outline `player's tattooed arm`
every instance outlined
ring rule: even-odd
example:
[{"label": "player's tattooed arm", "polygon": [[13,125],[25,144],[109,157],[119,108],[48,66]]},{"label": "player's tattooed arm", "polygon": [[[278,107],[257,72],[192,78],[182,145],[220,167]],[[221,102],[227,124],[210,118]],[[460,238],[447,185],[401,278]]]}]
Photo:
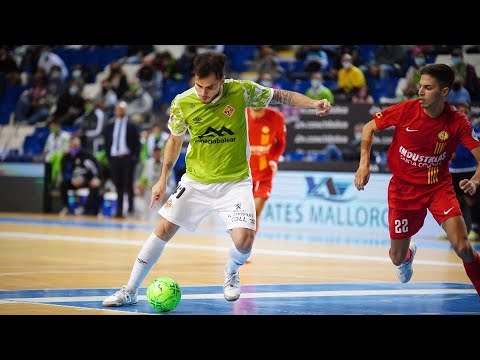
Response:
[{"label": "player's tattooed arm", "polygon": [[324,116],[330,114],[331,106],[329,101],[325,99],[317,100],[312,99],[300,93],[293,91],[274,89],[273,96],[271,102],[276,103],[284,104],[288,106],[291,106],[303,108],[313,108],[317,110],[316,115],[320,116]]},{"label": "player's tattooed arm", "polygon": [[167,166],[168,171],[171,171],[173,168],[175,164],[175,163],[171,161],[166,163],[166,168]]},{"label": "player's tattooed arm", "polygon": [[274,89],[274,95],[273,93],[272,103],[280,104],[284,104],[290,106],[294,105],[293,102],[294,92],[286,90]]}]

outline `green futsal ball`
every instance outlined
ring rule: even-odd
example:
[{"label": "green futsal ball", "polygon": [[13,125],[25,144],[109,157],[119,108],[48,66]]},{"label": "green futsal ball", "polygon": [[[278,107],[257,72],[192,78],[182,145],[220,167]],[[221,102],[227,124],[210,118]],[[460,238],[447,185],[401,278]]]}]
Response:
[{"label": "green futsal ball", "polygon": [[168,277],[161,277],[153,280],[150,284],[147,289],[146,295],[147,301],[152,308],[159,312],[166,312],[174,310],[178,305],[180,301],[181,297],[181,291],[180,287],[176,281]]}]

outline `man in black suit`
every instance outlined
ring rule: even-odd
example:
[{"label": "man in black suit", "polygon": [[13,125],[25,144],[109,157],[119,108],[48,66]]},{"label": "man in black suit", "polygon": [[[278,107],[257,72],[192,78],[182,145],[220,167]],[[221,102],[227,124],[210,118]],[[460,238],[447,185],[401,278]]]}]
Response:
[{"label": "man in black suit", "polygon": [[139,160],[140,146],[141,148],[139,130],[136,124],[130,121],[127,116],[127,105],[125,101],[121,101],[116,104],[114,112],[114,121],[106,126],[103,132],[105,143],[105,150],[110,164],[111,172],[111,177],[116,188],[118,197],[117,204],[116,218],[123,218],[123,196],[126,191],[128,197],[128,213],[133,215],[134,209],[134,193],[133,180],[135,167]]}]

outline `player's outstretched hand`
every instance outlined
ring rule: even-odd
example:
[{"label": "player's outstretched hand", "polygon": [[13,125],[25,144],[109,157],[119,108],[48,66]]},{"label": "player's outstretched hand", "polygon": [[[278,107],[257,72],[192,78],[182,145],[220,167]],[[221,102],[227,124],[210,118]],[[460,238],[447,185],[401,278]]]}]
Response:
[{"label": "player's outstretched hand", "polygon": [[325,99],[320,100],[316,101],[315,106],[315,107],[317,110],[316,115],[320,116],[324,116],[329,114],[331,109],[331,105],[329,101]]}]

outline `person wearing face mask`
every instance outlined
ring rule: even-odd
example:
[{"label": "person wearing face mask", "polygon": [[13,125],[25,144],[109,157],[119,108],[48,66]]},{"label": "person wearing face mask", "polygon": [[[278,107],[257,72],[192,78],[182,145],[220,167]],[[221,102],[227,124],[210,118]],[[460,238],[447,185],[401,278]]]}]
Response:
[{"label": "person wearing face mask", "polygon": [[477,76],[475,68],[472,64],[465,62],[462,50],[460,49],[454,49],[451,53],[452,68],[455,72],[456,75],[460,76],[463,80],[463,85],[468,91],[473,101],[480,100],[480,80]]},{"label": "person wearing face mask", "polygon": [[408,99],[413,99],[418,97],[418,91],[420,76],[420,68],[425,65],[426,59],[424,54],[421,48],[417,47],[412,49],[412,54],[414,63],[408,68],[405,77],[406,78],[405,85],[402,91],[403,96]]},{"label": "person wearing face mask", "polygon": [[72,69],[71,75],[71,79],[76,81],[76,82],[80,88],[82,90],[85,84],[85,75],[84,73],[81,65],[75,65]]},{"label": "person wearing face mask", "polygon": [[129,91],[125,93],[122,99],[127,102],[128,106],[128,110],[127,115],[135,122],[141,124],[149,121],[150,117],[153,107],[153,99],[151,95],[144,89],[139,80],[136,78],[130,82],[129,87]]},{"label": "person wearing face mask", "polygon": [[334,96],[331,90],[323,84],[323,75],[319,72],[315,72],[311,74],[310,83],[310,87],[306,91],[305,95],[313,99],[319,100],[322,99],[327,99],[333,105],[335,101]]},{"label": "person wearing face mask", "polygon": [[67,88],[59,97],[56,105],[56,109],[53,115],[54,117],[58,118],[62,125],[72,126],[75,120],[84,113],[85,101],[81,94],[81,90],[80,86],[76,80],[72,80]]},{"label": "person wearing face mask", "polygon": [[61,162],[61,168],[62,180],[60,188],[61,197],[64,207],[60,213],[65,215],[68,211],[68,190],[77,190],[81,188],[88,188],[89,192],[83,207],[83,214],[97,215],[99,207],[99,192],[101,183],[100,178],[100,168],[95,158],[89,153],[83,150],[81,146],[81,139],[75,136],[70,139],[68,152],[63,155]]},{"label": "person wearing face mask", "polygon": [[37,67],[44,70],[46,74],[49,74],[54,66],[57,66],[60,70],[62,80],[68,79],[69,72],[65,63],[61,57],[55,53],[51,51],[50,47],[43,44],[40,48],[40,55],[37,62]]},{"label": "person wearing face mask", "polygon": [[452,104],[461,103],[465,103],[470,104],[471,102],[471,97],[468,91],[463,85],[463,81],[461,77],[457,75],[456,74],[455,79],[452,88],[448,95],[446,97],[446,101]]},{"label": "person wearing face mask", "polygon": [[341,56],[342,67],[338,73],[337,83],[338,87],[334,91],[335,95],[337,96],[337,100],[346,100],[351,101],[352,97],[358,89],[367,86],[365,76],[362,70],[358,66],[353,65],[352,60],[352,56],[346,53]]}]

